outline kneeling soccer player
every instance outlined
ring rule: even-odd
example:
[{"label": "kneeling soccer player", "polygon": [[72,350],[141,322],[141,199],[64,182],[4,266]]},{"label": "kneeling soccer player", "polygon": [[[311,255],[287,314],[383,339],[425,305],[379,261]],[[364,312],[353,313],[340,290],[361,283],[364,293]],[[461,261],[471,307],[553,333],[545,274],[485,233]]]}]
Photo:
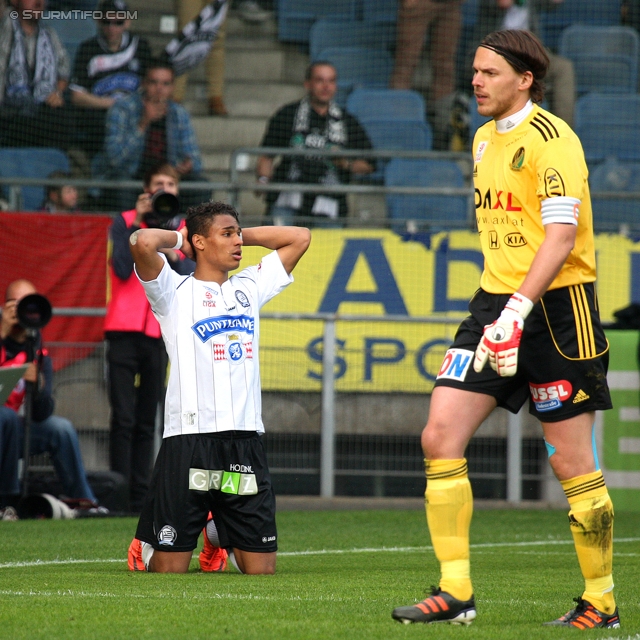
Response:
[{"label": "kneeling soccer player", "polygon": [[[236,210],[222,202],[209,202],[187,210],[186,226],[179,231],[141,229],[130,236],[135,268],[161,329],[171,364],[166,400],[164,436],[129,555],[129,568],[160,572],[186,573],[200,533],[206,524],[205,547],[200,559],[210,571],[222,569],[226,558],[220,549],[228,549],[230,560],[243,574],[274,574],[276,566],[277,535],[275,517],[275,500],[262,439],[261,397],[259,367],[259,309],[292,282],[291,272],[310,244],[310,232],[305,228],[272,226],[240,229]],[[182,277],[170,269],[160,250],[168,248],[179,249],[197,262],[194,274]],[[229,276],[240,265],[243,245],[264,247],[273,250],[256,265]],[[213,520],[207,524],[208,512],[213,512]]]}]

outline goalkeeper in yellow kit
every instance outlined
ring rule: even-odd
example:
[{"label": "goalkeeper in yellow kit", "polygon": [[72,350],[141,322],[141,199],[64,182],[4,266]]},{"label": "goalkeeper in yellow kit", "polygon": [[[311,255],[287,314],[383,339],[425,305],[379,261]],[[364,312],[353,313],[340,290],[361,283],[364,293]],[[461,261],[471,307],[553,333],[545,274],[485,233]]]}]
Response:
[{"label": "goalkeeper in yellow kit", "polygon": [[472,496],[464,453],[470,438],[496,406],[517,412],[529,396],[529,411],[540,420],[552,470],[561,483],[570,505],[569,519],[585,588],[574,609],[548,624],[584,629],[597,627],[618,628],[620,624],[613,593],[612,564],[613,509],[593,445],[594,411],[612,408],[607,382],[608,344],[600,323],[595,288],[595,255],[587,168],[580,142],[566,123],[539,107],[544,89],[542,82],[550,62],[541,43],[530,32],[505,30],[487,35],[475,54],[473,87],[480,115],[494,118],[477,131],[473,144],[476,217],[485,264],[480,287],[469,304],[470,316],[463,321],[441,367],[432,396],[428,422],[422,435],[427,481],[425,496],[427,520],[434,550],[442,571],[438,589],[419,604],[395,608],[392,617],[401,622],[447,622],[468,625],[477,616],[470,573],[469,530],[472,512]]}]

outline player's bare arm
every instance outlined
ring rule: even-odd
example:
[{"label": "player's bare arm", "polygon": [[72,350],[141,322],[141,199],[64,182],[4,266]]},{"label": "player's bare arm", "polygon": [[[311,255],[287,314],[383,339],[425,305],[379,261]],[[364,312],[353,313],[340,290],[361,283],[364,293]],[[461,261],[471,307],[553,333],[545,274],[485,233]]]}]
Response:
[{"label": "player's bare arm", "polygon": [[243,229],[243,242],[245,246],[260,246],[277,251],[287,273],[291,273],[309,246],[311,239],[311,233],[307,228],[290,226],[263,226]]},{"label": "player's bare arm", "polygon": [[573,224],[553,223],[545,226],[545,237],[533,260],[528,273],[517,292],[525,296],[535,304],[544,294],[560,271],[574,247],[577,230],[577,226]]},{"label": "player's bare arm", "polygon": [[191,248],[188,241],[186,228],[177,231],[153,228],[151,229],[141,229],[134,232],[130,237],[130,248],[138,275],[145,282],[156,279],[165,264],[158,251],[164,249],[180,249],[190,258]]}]

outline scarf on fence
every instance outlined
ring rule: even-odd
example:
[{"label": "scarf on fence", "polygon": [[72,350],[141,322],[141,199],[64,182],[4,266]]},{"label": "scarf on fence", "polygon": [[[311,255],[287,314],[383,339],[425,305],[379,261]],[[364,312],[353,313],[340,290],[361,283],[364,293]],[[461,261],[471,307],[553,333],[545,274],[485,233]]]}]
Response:
[{"label": "scarf on fence", "polygon": [[42,25],[38,25],[36,44],[35,63],[33,71],[29,68],[25,37],[17,19],[12,19],[13,41],[7,68],[7,78],[5,90],[5,105],[10,106],[27,108],[32,108],[36,105],[44,102],[49,95],[56,90],[57,82],[57,62],[54,48],[49,33]]},{"label": "scarf on fence", "polygon": [[[306,96],[300,102],[294,116],[290,146],[297,148],[320,148],[343,147],[347,141],[347,133],[342,109],[334,102],[330,103],[328,109],[325,130],[317,135],[312,139],[309,133],[312,106]],[[309,168],[312,164],[314,169],[313,173],[319,173],[317,184],[335,185],[340,184],[339,173],[329,157],[293,156],[288,170],[287,182],[300,182],[305,172],[305,165]],[[300,193],[282,192],[278,204],[287,205],[294,209],[300,209],[302,198]],[[319,209],[318,205],[322,207],[322,202],[336,199],[328,199],[322,196],[317,196],[313,212],[335,218],[337,214],[337,207],[334,215],[332,206],[330,212]]]}]

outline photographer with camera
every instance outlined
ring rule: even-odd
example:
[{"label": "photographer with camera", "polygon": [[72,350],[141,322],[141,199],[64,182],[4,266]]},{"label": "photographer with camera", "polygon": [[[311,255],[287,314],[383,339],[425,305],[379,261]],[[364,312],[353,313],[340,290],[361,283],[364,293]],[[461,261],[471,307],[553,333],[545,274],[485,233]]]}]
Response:
[{"label": "photographer with camera", "polygon": [[[98,503],[86,477],[76,431],[69,420],[53,415],[54,401],[52,394],[52,365],[38,330],[30,329],[33,337],[29,337],[28,331],[17,312],[20,301],[36,292],[35,286],[27,280],[20,279],[10,283],[7,287],[0,325],[0,367],[29,364],[27,370],[8,398],[4,406],[0,407],[0,508],[4,509],[2,519],[10,519],[11,510],[5,507],[15,507],[20,496],[20,480],[18,474],[18,462],[23,452],[23,440],[25,401],[27,394],[27,383],[32,383],[31,410],[29,449],[31,455],[49,453],[65,494],[68,498],[78,498],[90,500],[96,508]],[[31,348],[35,357],[32,361],[28,354]]]},{"label": "photographer with camera", "polygon": [[[111,411],[110,440],[110,469],[124,475],[129,487],[129,507],[132,512],[138,512],[146,493],[151,472],[157,407],[163,396],[167,359],[159,325],[153,315],[143,289],[133,270],[133,262],[129,241],[131,234],[142,228],[178,228],[185,225],[176,218],[178,211],[179,174],[170,164],[164,164],[150,170],[144,180],[144,192],[138,196],[135,209],[123,212],[114,221],[110,229],[111,255],[109,261],[110,293],[104,327],[107,344],[107,354]],[[180,274],[189,275],[196,265],[179,251],[167,248],[164,252],[170,265]]]}]

